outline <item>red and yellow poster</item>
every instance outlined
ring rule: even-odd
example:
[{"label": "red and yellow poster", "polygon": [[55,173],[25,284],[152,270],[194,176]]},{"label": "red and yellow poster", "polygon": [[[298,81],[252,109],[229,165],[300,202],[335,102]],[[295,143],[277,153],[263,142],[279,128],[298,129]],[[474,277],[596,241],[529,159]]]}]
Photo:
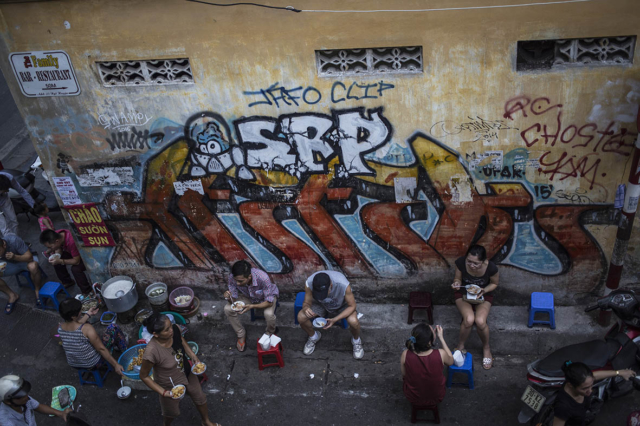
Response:
[{"label": "red and yellow poster", "polygon": [[70,206],[65,207],[69,214],[82,238],[85,247],[115,246],[115,242],[101,216],[99,211],[94,203],[89,203]]}]

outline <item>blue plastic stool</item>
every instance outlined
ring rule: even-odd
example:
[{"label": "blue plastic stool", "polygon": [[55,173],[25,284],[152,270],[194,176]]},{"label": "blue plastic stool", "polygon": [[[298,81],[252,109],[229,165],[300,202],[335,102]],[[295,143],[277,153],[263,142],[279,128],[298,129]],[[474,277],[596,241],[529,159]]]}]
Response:
[{"label": "blue plastic stool", "polygon": [[[252,308],[250,311],[251,319],[252,323],[253,322],[257,319],[264,319],[264,315],[259,315],[255,314],[255,309]],[[276,302],[276,306],[274,310],[274,314],[277,313],[277,310],[280,305],[278,301]]]},{"label": "blue plastic stool", "polygon": [[[298,325],[299,324],[298,319],[298,314],[301,310],[304,302],[305,296],[305,292],[300,292],[298,293],[297,293],[294,305],[294,320],[296,325]],[[347,329],[348,328],[348,324],[346,318],[345,318],[340,321],[340,324],[343,329]]]},{"label": "blue plastic stool", "polygon": [[15,275],[15,276],[19,286],[23,284],[22,283],[20,279],[20,277],[25,278],[26,281],[28,285],[29,286],[34,290],[35,290],[35,286],[32,280],[31,280],[29,271],[22,271]]},{"label": "blue plastic stool", "polygon": [[[533,292],[531,295],[531,299],[529,309],[529,314],[528,327],[532,327],[535,324],[549,324],[551,329],[556,329],[555,318],[554,298],[552,293],[542,292]],[[535,320],[535,313],[548,313],[549,317],[549,321],[543,320]]]},{"label": "blue plastic stool", "polygon": [[[446,387],[449,388],[453,385],[459,385],[468,386],[470,390],[474,389],[474,384],[473,373],[474,369],[472,356],[471,353],[466,353],[464,364],[460,367],[455,366],[455,364],[448,367],[448,375],[446,383]],[[452,383],[453,374],[457,372],[466,374],[468,378],[468,383]]]},{"label": "blue plastic stool", "polygon": [[[60,283],[56,282],[47,282],[40,290],[39,295],[43,303],[44,308],[48,309],[52,309],[59,310],[59,303],[57,297],[58,293],[63,292],[69,297],[72,297],[67,291]],[[46,299],[50,299],[53,303],[54,307],[47,306]]]},{"label": "blue plastic stool", "polygon": [[300,292],[298,293],[297,293],[294,305],[294,320],[296,325],[300,324],[299,323],[298,318],[298,314],[302,308],[304,302],[305,296],[305,292]]},{"label": "blue plastic stool", "polygon": [[[79,378],[81,385],[89,384],[92,385],[96,385],[100,388],[102,388],[104,384],[104,380],[106,380],[107,375],[113,370],[110,364],[107,364],[107,368],[104,374],[105,375],[101,375],[98,368],[90,369],[85,369],[77,368]],[[92,375],[94,379],[93,381],[84,379],[83,376],[84,373],[88,373]]]},{"label": "blue plastic stool", "polygon": [[[19,286],[23,285],[21,281],[20,277],[24,278],[29,286],[34,290],[35,290],[35,286],[32,280],[31,280],[29,271],[22,271],[15,275],[16,279],[17,282]],[[47,277],[47,276],[43,269],[39,266],[40,272],[43,279]]]}]

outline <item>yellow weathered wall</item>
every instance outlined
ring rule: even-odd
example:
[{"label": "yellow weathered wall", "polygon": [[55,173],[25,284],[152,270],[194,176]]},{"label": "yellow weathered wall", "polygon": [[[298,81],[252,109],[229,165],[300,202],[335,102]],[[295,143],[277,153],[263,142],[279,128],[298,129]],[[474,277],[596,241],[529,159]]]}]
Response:
[{"label": "yellow weathered wall", "polygon": [[[637,35],[640,4],[633,0],[614,0],[540,6],[421,12],[340,13],[298,13],[251,7],[217,7],[177,0],[131,1],[66,1],[2,5],[2,68],[48,172],[62,177],[56,162],[60,153],[68,156],[74,179],[88,168],[131,166],[136,172],[136,184],[129,187],[82,187],[75,181],[83,202],[97,202],[118,243],[116,249],[87,249],[82,253],[96,279],[116,274],[133,274],[142,285],[158,280],[220,290],[230,263],[241,258],[260,259],[260,254],[240,245],[215,213],[233,209],[273,258],[287,258],[269,272],[285,293],[298,291],[307,274],[330,265],[343,270],[363,297],[392,300],[405,297],[409,289],[429,287],[444,301],[448,300],[454,260],[464,253],[476,234],[500,266],[502,300],[521,304],[531,290],[550,290],[565,304],[601,288],[615,235],[612,205],[618,185],[627,181],[631,147],[637,134],[636,115],[640,98],[639,61],[631,66],[594,66],[539,72],[515,72],[517,40]],[[218,113],[231,129],[225,137],[238,145],[237,120],[261,116],[277,120],[288,114],[317,113],[330,118],[352,108],[379,109],[393,135],[387,144],[413,151],[417,162],[398,166],[368,163],[375,175],[341,178],[333,171],[342,159],[332,158],[326,174],[301,175],[254,167],[255,182],[235,179],[235,168],[202,178],[207,195],[188,192],[181,198],[174,193],[172,182],[187,175],[188,143],[182,127],[201,112]],[[317,77],[314,50],[416,45],[423,48],[424,73],[416,75]],[[63,50],[70,56],[83,93],[75,97],[25,98],[20,92],[7,60],[9,52]],[[135,87],[102,87],[94,62],[189,57],[196,84]],[[162,132],[157,147],[132,150],[111,148],[111,130],[101,125],[100,115],[140,112],[151,120],[135,129]],[[525,3],[516,1],[308,1],[295,2],[296,9],[352,10],[445,8]],[[412,227],[411,207],[429,210],[416,193],[411,204],[397,205],[393,194],[394,177],[420,177],[419,187],[439,212],[422,217],[436,228],[424,239]],[[285,88],[313,87],[323,95],[316,105],[248,105],[261,99],[244,93],[268,88],[276,82]],[[345,85],[386,83],[395,86],[376,98],[331,102],[332,86],[338,81]],[[289,233],[276,218],[279,206],[299,211],[293,216],[306,225],[323,257]],[[375,247],[359,245],[358,236],[340,227],[336,215],[354,212],[359,196],[373,199],[357,213]],[[156,268],[152,262],[157,228],[175,256],[187,259],[184,267]],[[485,151],[503,151],[508,173],[487,177],[482,170],[488,159],[469,171],[469,161]],[[559,119],[561,132],[574,126],[595,139],[577,136],[569,143],[539,135],[545,127],[555,134]],[[511,178],[513,164],[542,158],[541,166],[527,162],[521,177]],[[250,189],[270,187],[289,189],[289,195],[255,194]],[[481,134],[467,129],[482,118],[495,129]],[[517,232],[537,242],[539,248],[518,246]],[[519,256],[518,266],[505,260],[511,256]],[[633,282],[638,275],[633,270],[625,282]],[[185,226],[179,215],[188,216],[191,226]],[[630,261],[637,263],[638,251],[632,251]],[[379,268],[386,257],[391,269]],[[226,175],[236,188],[223,182]]]}]

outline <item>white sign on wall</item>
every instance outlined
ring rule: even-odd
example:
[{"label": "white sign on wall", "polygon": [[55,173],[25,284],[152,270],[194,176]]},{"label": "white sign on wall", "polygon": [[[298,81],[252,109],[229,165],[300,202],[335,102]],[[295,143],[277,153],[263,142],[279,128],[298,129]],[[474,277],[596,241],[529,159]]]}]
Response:
[{"label": "white sign on wall", "polygon": [[10,53],[9,58],[10,62],[23,94],[28,97],[67,96],[72,96],[80,94],[80,88],[69,57],[64,51],[37,51],[29,52]]},{"label": "white sign on wall", "polygon": [[62,201],[65,206],[78,204],[82,203],[79,197],[78,193],[72,180],[70,177],[53,177],[52,179]]}]

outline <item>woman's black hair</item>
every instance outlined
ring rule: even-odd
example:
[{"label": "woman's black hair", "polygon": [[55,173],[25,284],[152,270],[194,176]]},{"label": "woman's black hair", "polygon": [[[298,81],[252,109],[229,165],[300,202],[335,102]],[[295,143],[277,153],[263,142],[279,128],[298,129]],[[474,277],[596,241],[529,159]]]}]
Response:
[{"label": "woman's black hair", "polygon": [[577,387],[583,384],[588,377],[593,377],[593,374],[591,370],[585,363],[579,362],[565,361],[562,367],[562,370],[565,376],[565,381],[572,385],[573,387]]},{"label": "woman's black hair", "polygon": [[431,329],[427,324],[421,323],[413,327],[411,334],[411,338],[406,341],[406,347],[414,352],[423,352],[432,349],[434,340],[434,334]]},{"label": "woman's black hair", "polygon": [[67,322],[72,321],[73,317],[80,315],[82,308],[82,302],[74,298],[67,298],[60,303],[59,308],[59,312],[62,318]]},{"label": "woman's black hair", "polygon": [[241,276],[246,277],[250,275],[251,271],[251,266],[248,262],[244,260],[241,260],[233,264],[231,270],[232,276]]},{"label": "woman's black hair", "polygon": [[480,261],[482,261],[486,260],[487,256],[485,248],[483,246],[476,244],[470,246],[466,254],[466,256],[472,255],[477,257]]},{"label": "woman's black hair", "polygon": [[163,331],[165,327],[166,320],[168,320],[167,316],[163,314],[155,312],[150,316],[143,321],[143,325],[147,328],[148,332],[152,334],[155,333],[159,333]]}]

